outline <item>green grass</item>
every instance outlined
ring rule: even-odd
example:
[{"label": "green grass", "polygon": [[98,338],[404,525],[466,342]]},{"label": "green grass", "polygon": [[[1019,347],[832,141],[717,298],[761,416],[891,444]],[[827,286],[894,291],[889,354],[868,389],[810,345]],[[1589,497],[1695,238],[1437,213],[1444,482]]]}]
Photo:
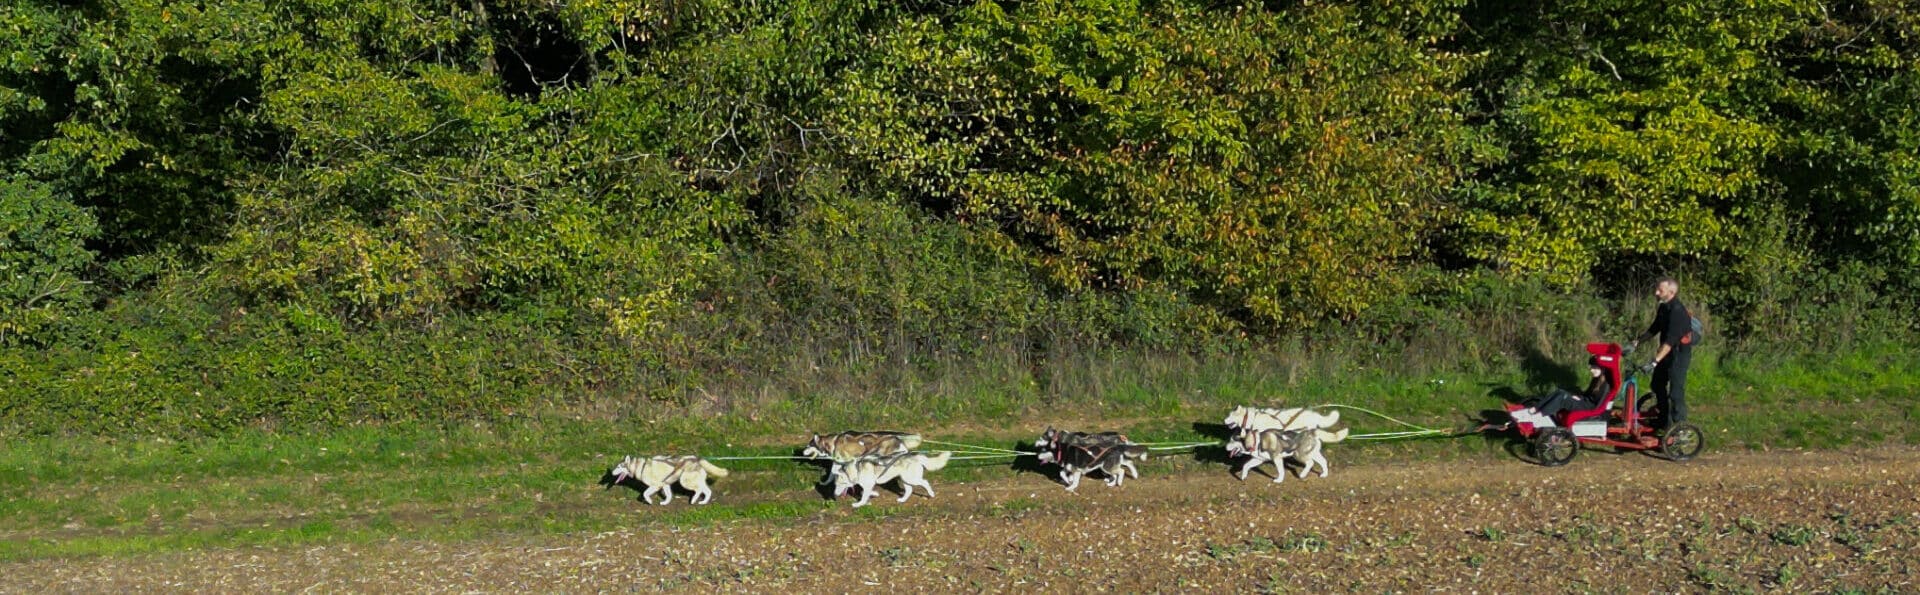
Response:
[{"label": "green grass", "polygon": [[[961,383],[860,405],[818,394],[737,407],[728,414],[697,414],[660,406],[622,419],[570,418],[557,413],[485,424],[358,426],[316,435],[256,431],[190,441],[143,438],[53,437],[11,438],[0,447],[0,559],[64,556],[109,556],[215,547],[367,542],[392,538],[454,540],[501,534],[548,534],[612,530],[647,523],[697,525],[747,519],[793,520],[825,515],[848,521],[937,512],[876,505],[855,511],[811,493],[820,468],[792,460],[723,461],[735,473],[718,481],[714,506],[639,506],[631,489],[604,490],[596,483],[621,454],[698,453],[709,457],[790,455],[812,431],[869,428],[915,429],[936,440],[1012,449],[1056,421],[1080,430],[1122,430],[1139,442],[1205,442],[1232,404],[1351,403],[1431,427],[1460,427],[1479,410],[1500,408],[1502,395],[1531,395],[1540,376],[1572,377],[1581,354],[1565,354],[1565,369],[1541,371],[1502,366],[1484,371],[1416,375],[1374,363],[1296,367],[1300,360],[1279,356],[1146,358],[1082,362],[1047,394]],[[1844,354],[1830,359],[1751,362],[1706,351],[1697,356],[1689,402],[1713,449],[1814,448],[1920,442],[1920,428],[1905,422],[1919,411],[1920,371],[1897,348]],[[1509,457],[1500,439],[1464,438],[1344,445],[1348,465],[1387,459]],[[935,480],[942,485],[1010,475],[1008,459],[956,461]],[[1358,412],[1342,411],[1355,434],[1405,429]],[[1020,497],[977,512],[1016,516],[1050,504]],[[1182,455],[1160,456],[1148,464],[1182,467],[1214,464]],[[1779,539],[1798,543],[1804,536],[1789,531]]]}]

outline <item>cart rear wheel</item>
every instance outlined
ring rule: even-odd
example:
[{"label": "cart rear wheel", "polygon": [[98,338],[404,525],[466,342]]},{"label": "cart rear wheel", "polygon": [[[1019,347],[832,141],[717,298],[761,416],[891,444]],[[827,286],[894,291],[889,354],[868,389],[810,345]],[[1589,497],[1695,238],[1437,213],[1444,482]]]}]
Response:
[{"label": "cart rear wheel", "polygon": [[1555,428],[1543,429],[1533,440],[1533,453],[1541,465],[1549,467],[1561,466],[1571,461],[1579,451],[1579,442],[1567,428]]},{"label": "cart rear wheel", "polygon": [[1704,434],[1698,427],[1687,423],[1679,423],[1668,429],[1661,438],[1661,453],[1672,461],[1684,461],[1694,458],[1705,446]]}]

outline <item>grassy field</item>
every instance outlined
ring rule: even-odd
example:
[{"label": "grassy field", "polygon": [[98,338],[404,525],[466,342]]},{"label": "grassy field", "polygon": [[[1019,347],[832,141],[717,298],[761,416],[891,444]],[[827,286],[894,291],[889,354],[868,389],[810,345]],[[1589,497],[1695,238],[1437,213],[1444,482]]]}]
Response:
[{"label": "grassy field", "polygon": [[[127,554],[211,547],[365,542],[392,539],[458,540],[485,535],[590,532],[630,526],[635,522],[697,524],[733,518],[800,518],[836,505],[810,492],[822,468],[790,458],[811,432],[883,428],[916,430],[935,440],[1011,450],[1050,424],[1082,430],[1124,429],[1135,441],[1175,443],[1219,440],[1220,419],[1232,404],[1346,404],[1369,408],[1427,427],[1462,428],[1481,410],[1498,408],[1503,400],[1578,381],[1575,356],[1523,358],[1476,373],[1410,376],[1383,362],[1355,361],[1333,368],[1254,358],[1090,361],[1050,392],[984,391],[965,398],[898,398],[855,406],[826,395],[802,395],[705,413],[635,404],[625,416],[560,415],[442,426],[356,427],[313,436],[257,432],[184,442],[149,438],[45,437],[9,439],[0,451],[0,559]],[[1829,448],[1920,442],[1920,369],[1899,363],[1902,353],[1865,351],[1833,360],[1745,362],[1708,351],[1696,357],[1690,404],[1713,449]],[[606,493],[598,483],[621,454],[676,454],[770,458],[721,462],[735,473],[719,482],[714,506],[662,508],[636,522],[626,489]],[[1342,464],[1452,457],[1512,457],[1512,445],[1502,438],[1468,437],[1391,443],[1350,442],[1340,447]],[[960,460],[938,480],[947,483],[1030,470],[1031,459],[1004,457]],[[1168,454],[1149,463],[1169,468],[1218,464],[1217,448]],[[1358,434],[1406,429],[1381,419],[1348,410],[1342,417]],[[855,516],[901,514],[874,506]],[[1066,385],[1085,397],[1059,396]]]}]

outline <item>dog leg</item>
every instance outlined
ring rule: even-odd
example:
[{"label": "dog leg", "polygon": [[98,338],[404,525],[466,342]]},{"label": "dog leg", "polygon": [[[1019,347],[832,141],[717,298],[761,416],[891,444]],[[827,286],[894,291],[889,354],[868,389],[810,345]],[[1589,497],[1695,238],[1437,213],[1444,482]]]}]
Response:
[{"label": "dog leg", "polygon": [[1273,465],[1276,467],[1274,483],[1282,483],[1288,474],[1288,473],[1284,466],[1284,458],[1277,458],[1272,460]]},{"label": "dog leg", "polygon": [[1135,479],[1139,478],[1137,469],[1131,460],[1123,460],[1122,465],[1124,469],[1130,472]]},{"label": "dog leg", "polygon": [[1315,457],[1320,466],[1320,470],[1319,477],[1326,478],[1330,470],[1327,460],[1323,453],[1316,453]]},{"label": "dog leg", "polygon": [[1238,471],[1238,478],[1244,481],[1247,477],[1251,469],[1262,462],[1256,457],[1250,459],[1245,463],[1241,467]]},{"label": "dog leg", "polygon": [[903,492],[900,498],[897,499],[896,502],[906,502],[910,497],[914,490],[914,484],[905,478],[903,477],[900,482]]},{"label": "dog leg", "polygon": [[873,494],[875,485],[866,483],[859,484],[862,489],[862,497],[854,503],[853,507],[857,508],[867,505]]},{"label": "dog leg", "polygon": [[652,499],[653,496],[658,489],[658,486],[649,486],[642,493],[643,502],[650,504],[655,504]]}]

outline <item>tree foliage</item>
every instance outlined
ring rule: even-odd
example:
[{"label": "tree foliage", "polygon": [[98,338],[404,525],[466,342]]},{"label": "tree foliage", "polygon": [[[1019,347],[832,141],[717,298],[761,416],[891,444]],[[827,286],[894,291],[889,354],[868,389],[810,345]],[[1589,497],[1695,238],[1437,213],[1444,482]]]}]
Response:
[{"label": "tree foliage", "polygon": [[82,243],[98,234],[96,223],[88,213],[57,197],[44,185],[17,178],[0,181],[0,347],[37,339],[48,328],[86,308],[92,295],[86,277],[95,256]]},{"label": "tree foliage", "polygon": [[1904,0],[1677,0],[1310,2],[1086,0],[985,1],[445,0],[23,0],[0,5],[0,268],[0,346],[114,358],[116,345],[153,344],[189,309],[220,346],[257,338],[293,353],[390,337],[409,346],[508,321],[560,342],[535,351],[600,362],[639,361],[635,372],[600,366],[594,374],[651,383],[748,369],[742,354],[783,348],[940,358],[984,337],[1044,353],[1047,336],[1185,346],[1174,334],[1269,337],[1426,311],[1485,277],[1565,291],[1642,285],[1648,271],[1697,270],[1737,329],[1778,338],[1864,300],[1895,327],[1914,329],[1920,269],[1920,11]]},{"label": "tree foliage", "polygon": [[1280,13],[1245,6],[1230,10],[1092,1],[973,5],[953,18],[911,18],[883,43],[875,63],[853,72],[835,92],[834,128],[845,135],[845,149],[874,177],[905,189],[936,213],[993,224],[1048,277],[1064,286],[1131,289],[1166,282],[1258,320],[1292,323],[1357,312],[1390,290],[1395,270],[1419,256],[1441,208],[1445,188],[1458,176],[1475,135],[1464,123],[1457,94],[1448,87],[1463,60],[1428,47],[1404,28],[1430,25],[1350,7],[1305,7]]}]

